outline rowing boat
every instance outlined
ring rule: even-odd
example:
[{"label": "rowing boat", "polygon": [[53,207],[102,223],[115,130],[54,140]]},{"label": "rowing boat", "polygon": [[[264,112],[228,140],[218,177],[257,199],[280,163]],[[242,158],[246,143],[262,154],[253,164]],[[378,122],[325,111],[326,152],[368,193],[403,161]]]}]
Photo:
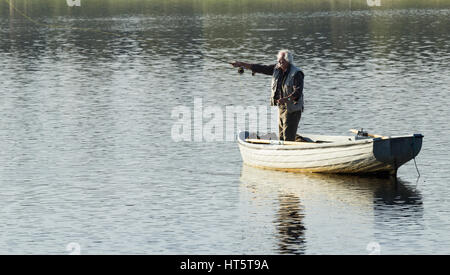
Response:
[{"label": "rowing boat", "polygon": [[352,136],[302,135],[300,141],[280,141],[275,134],[268,134],[261,136],[247,131],[239,132],[238,143],[242,158],[244,163],[253,167],[292,172],[344,173],[349,174],[366,174],[379,173],[396,175],[398,168],[418,155],[422,146],[423,134],[418,134],[399,136],[389,136],[373,135],[358,131],[356,135]]}]

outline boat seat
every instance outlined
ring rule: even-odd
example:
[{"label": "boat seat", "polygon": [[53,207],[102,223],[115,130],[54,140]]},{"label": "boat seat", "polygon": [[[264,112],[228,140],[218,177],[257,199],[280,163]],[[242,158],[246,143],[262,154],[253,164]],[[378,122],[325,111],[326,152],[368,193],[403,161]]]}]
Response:
[{"label": "boat seat", "polygon": [[[279,139],[278,135],[274,133],[270,133],[259,135],[259,133],[250,133],[246,140],[250,142],[251,143],[263,143],[263,141],[267,141],[268,142],[272,140],[274,141],[278,141]],[[328,143],[332,141],[330,141],[316,140],[297,134],[294,142],[317,143]],[[261,142],[258,141],[261,140]]]},{"label": "boat seat", "polygon": [[260,135],[257,133],[250,133],[248,139],[253,139],[270,140],[278,140],[278,136],[274,133],[269,133]]}]

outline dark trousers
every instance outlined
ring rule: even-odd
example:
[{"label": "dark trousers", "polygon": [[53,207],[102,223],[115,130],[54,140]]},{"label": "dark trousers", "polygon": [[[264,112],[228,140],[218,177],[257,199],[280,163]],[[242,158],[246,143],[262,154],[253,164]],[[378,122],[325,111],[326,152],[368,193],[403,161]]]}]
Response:
[{"label": "dark trousers", "polygon": [[288,113],[287,108],[283,106],[282,106],[280,107],[279,108],[279,138],[280,140],[289,141],[295,141],[296,137],[297,130],[301,117],[301,111],[291,112],[293,113]]}]

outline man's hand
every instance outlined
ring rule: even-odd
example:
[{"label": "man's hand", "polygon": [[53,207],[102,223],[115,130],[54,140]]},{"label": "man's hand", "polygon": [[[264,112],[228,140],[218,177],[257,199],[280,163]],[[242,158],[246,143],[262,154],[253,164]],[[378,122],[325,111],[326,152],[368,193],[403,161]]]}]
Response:
[{"label": "man's hand", "polygon": [[234,67],[239,67],[247,69],[251,69],[251,64],[243,62],[237,61],[234,62],[230,64]]},{"label": "man's hand", "polygon": [[244,63],[242,62],[236,61],[230,64],[234,67],[243,67],[244,65]]},{"label": "man's hand", "polygon": [[285,98],[281,98],[276,102],[280,105],[282,105],[287,103],[288,102],[288,98],[287,97]]}]

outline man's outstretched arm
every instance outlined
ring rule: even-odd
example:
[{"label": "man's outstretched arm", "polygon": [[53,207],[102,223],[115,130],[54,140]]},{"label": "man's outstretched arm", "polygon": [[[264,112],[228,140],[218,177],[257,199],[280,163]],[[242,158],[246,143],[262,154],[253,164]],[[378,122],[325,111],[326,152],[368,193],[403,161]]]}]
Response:
[{"label": "man's outstretched arm", "polygon": [[255,64],[251,64],[237,61],[231,64],[235,67],[242,67],[249,70],[252,70],[252,72],[265,74],[268,75],[273,75],[275,65],[271,65],[267,66],[268,65]]}]

